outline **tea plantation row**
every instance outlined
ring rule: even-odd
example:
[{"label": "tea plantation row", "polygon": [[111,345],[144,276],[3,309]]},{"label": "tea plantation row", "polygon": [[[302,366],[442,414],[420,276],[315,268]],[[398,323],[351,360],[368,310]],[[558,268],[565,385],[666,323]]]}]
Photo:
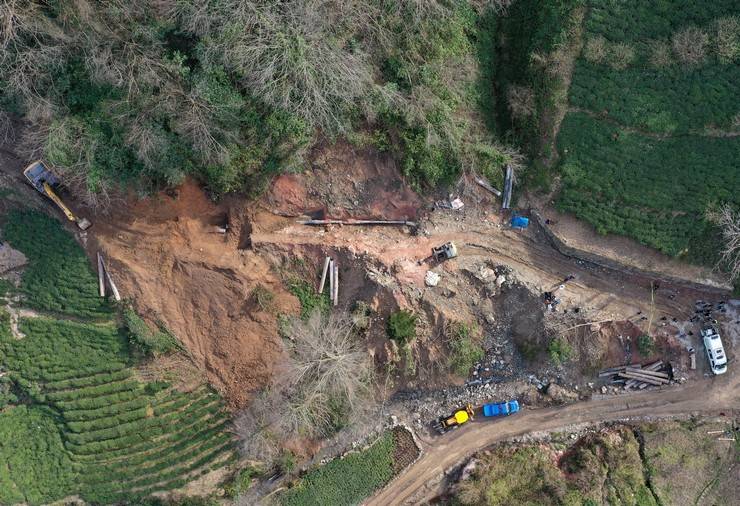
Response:
[{"label": "tea plantation row", "polygon": [[25,337],[17,339],[11,334],[8,319],[0,319],[0,368],[6,371],[20,402],[0,409],[0,504],[43,504],[75,494],[90,502],[101,504],[134,500],[156,492],[176,489],[210,471],[227,465],[236,459],[231,436],[227,429],[228,415],[219,396],[204,387],[190,392],[179,392],[163,382],[145,383],[136,379],[127,332],[114,324],[114,312],[97,296],[97,282],[80,247],[55,220],[35,212],[12,212],[3,219],[2,236],[30,259],[20,285],[22,303],[51,315],[68,315],[88,322],[61,320],[50,317],[21,318],[19,328]]},{"label": "tea plantation row", "polygon": [[557,205],[594,225],[598,232],[626,235],[672,256],[683,256],[696,263],[709,264],[715,262],[720,245],[718,230],[705,220],[706,208],[728,203],[740,210],[740,137],[717,134],[717,129],[732,132],[739,113],[737,98],[740,94],[740,64],[718,60],[709,44],[705,57],[696,65],[679,64],[676,55],[670,54],[666,66],[656,66],[649,61],[655,42],[662,42],[672,52],[671,37],[691,25],[711,34],[719,19],[737,14],[737,2],[726,0],[699,4],[685,0],[626,0],[621,2],[589,1],[584,26],[584,42],[601,37],[609,44],[626,44],[634,50],[634,58],[624,69],[610,65],[609,56],[601,63],[586,58],[586,49],[577,60],[569,93],[570,111],[561,125],[558,141],[562,186]]}]

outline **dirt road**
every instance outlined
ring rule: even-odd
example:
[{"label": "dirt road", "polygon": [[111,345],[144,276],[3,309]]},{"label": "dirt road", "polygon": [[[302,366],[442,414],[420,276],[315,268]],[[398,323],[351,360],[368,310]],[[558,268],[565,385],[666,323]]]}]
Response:
[{"label": "dirt road", "polygon": [[383,490],[365,502],[365,506],[381,506],[423,503],[440,493],[439,486],[443,473],[481,449],[494,443],[537,431],[552,431],[575,424],[632,419],[640,417],[665,417],[695,413],[716,415],[740,410],[740,375],[728,375],[699,381],[679,387],[658,391],[637,393],[603,398],[574,404],[562,407],[524,411],[514,417],[493,421],[479,421],[452,433],[422,442],[423,455],[416,463],[407,469]]},{"label": "dirt road", "polygon": [[[691,317],[695,300],[720,300],[727,292],[704,285],[678,286],[662,279],[653,303],[651,296],[651,283],[656,279],[637,272],[602,267],[562,255],[549,242],[542,232],[534,225],[528,231],[516,232],[498,225],[499,215],[493,215],[487,219],[478,215],[458,216],[445,212],[432,214],[426,224],[426,233],[413,237],[396,229],[380,228],[338,227],[326,231],[296,224],[295,219],[273,220],[268,230],[262,229],[257,218],[251,235],[252,245],[281,245],[287,248],[302,244],[321,246],[328,249],[345,249],[358,255],[366,255],[391,268],[401,283],[424,289],[424,275],[428,267],[416,262],[428,256],[431,246],[454,240],[458,247],[460,256],[477,255],[510,267],[515,271],[517,278],[536,293],[552,289],[570,274],[577,277],[557,296],[563,299],[563,307],[576,306],[589,309],[603,318],[624,319],[635,317],[638,313],[647,314],[654,303],[656,319],[664,315],[681,319]],[[454,260],[446,268],[454,268]]]}]

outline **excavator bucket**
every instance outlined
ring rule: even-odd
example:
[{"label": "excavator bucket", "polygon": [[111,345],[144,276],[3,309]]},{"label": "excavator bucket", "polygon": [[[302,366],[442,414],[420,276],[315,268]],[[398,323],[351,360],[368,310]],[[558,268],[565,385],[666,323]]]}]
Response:
[{"label": "excavator bucket", "polygon": [[86,230],[92,226],[92,224],[88,219],[84,218],[78,218],[76,222],[77,226],[82,230]]}]

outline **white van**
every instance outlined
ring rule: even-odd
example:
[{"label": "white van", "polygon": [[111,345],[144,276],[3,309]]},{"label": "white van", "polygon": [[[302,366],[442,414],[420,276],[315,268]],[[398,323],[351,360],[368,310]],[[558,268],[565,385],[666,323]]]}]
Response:
[{"label": "white van", "polygon": [[701,331],[701,333],[711,369],[715,375],[724,374],[727,370],[727,359],[721,340],[719,333],[715,327],[711,326],[706,326]]}]

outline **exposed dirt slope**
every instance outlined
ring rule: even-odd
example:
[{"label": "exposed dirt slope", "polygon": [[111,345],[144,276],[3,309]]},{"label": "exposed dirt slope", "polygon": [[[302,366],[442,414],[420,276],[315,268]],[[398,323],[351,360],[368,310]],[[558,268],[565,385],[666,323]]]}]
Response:
[{"label": "exposed dirt slope", "polygon": [[286,292],[267,260],[251,251],[238,249],[238,237],[234,234],[222,235],[215,228],[224,225],[229,211],[238,214],[239,210],[230,208],[228,203],[216,206],[194,182],[188,182],[179,188],[176,198],[164,194],[117,209],[107,218],[97,217],[88,247],[91,254],[98,249],[102,250],[123,296],[134,300],[138,311],[152,321],[162,320],[183,343],[197,365],[205,371],[209,380],[235,406],[242,406],[255,390],[265,385],[282,350],[274,315],[261,310],[250,298],[250,291],[259,284],[273,291],[275,312],[294,313],[298,310],[297,300]]}]

